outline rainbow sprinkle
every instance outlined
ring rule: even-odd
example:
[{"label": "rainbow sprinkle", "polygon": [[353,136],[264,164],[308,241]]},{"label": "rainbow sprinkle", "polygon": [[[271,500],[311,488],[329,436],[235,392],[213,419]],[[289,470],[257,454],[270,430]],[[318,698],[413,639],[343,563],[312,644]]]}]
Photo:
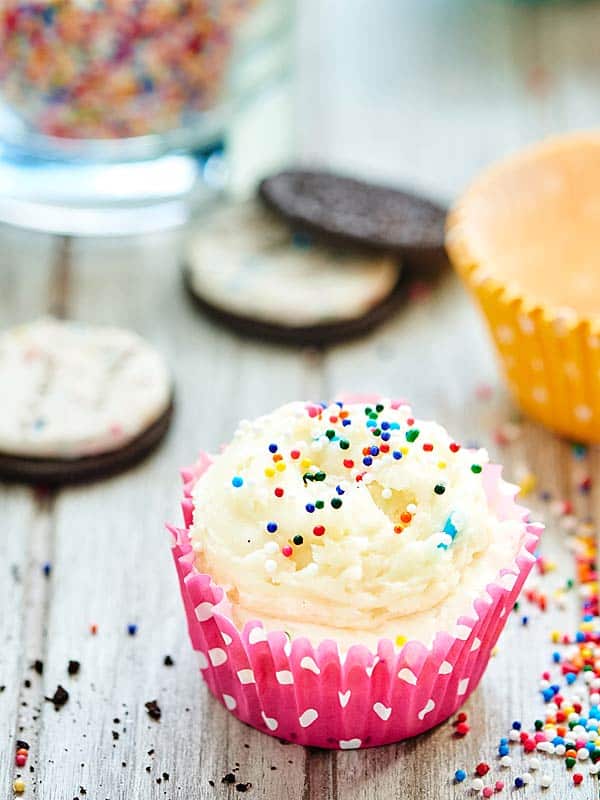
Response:
[{"label": "rainbow sprinkle", "polygon": [[[336,511],[344,508],[344,496],[352,484],[368,483],[377,479],[379,463],[398,461],[409,456],[414,449],[430,454],[432,466],[445,470],[462,447],[452,440],[442,445],[422,440],[420,428],[415,427],[416,421],[409,406],[394,400],[365,405],[353,404],[347,407],[341,401],[329,406],[324,403],[307,405],[304,410],[316,427],[309,442],[296,443],[290,448],[289,443],[275,440],[266,430],[264,476],[269,480],[277,478],[286,468],[288,463],[297,462],[304,488],[322,486],[322,497],[312,497],[305,502],[306,525],[288,532],[278,515],[264,523],[264,533],[281,536],[277,548],[265,547],[265,552],[269,555],[264,564],[267,574],[275,579],[275,573],[283,563],[273,558],[278,555],[291,559],[296,549],[327,535],[326,525],[319,521],[319,513],[328,507]],[[411,523],[418,507],[410,501],[403,509],[393,506],[394,491],[385,485],[381,489],[381,498],[393,507],[392,527],[394,534],[402,534]],[[447,519],[440,533],[439,551],[448,550],[461,529],[454,511]],[[296,491],[277,484],[270,490],[277,499],[296,498]],[[431,493],[433,501],[447,492],[447,482],[432,478]],[[243,474],[233,474],[230,479],[231,487],[237,490],[247,485]],[[335,463],[335,484],[328,474],[321,464],[330,464]],[[469,468],[474,475],[479,475],[483,468],[477,463]],[[356,441],[364,442],[365,431],[371,443],[358,447]],[[403,422],[397,420],[397,411],[402,412]]]},{"label": "rainbow sprinkle", "polygon": [[[537,755],[561,759],[567,771],[585,767],[590,777],[600,774],[600,599],[598,576],[598,548],[595,526],[588,522],[578,522],[574,515],[573,504],[569,501],[552,501],[550,492],[540,492],[541,499],[549,504],[551,512],[561,519],[561,527],[572,535],[571,542],[575,561],[576,581],[569,579],[553,594],[556,605],[563,608],[566,593],[577,588],[581,599],[579,624],[574,632],[551,631],[550,640],[555,647],[551,654],[551,667],[542,673],[538,686],[543,710],[527,729],[520,719],[514,721],[507,735],[499,739],[497,754],[499,768],[509,769],[513,764],[512,748],[519,748],[528,755],[527,766],[530,771],[514,777],[513,788],[520,789],[533,782],[533,774],[541,769],[543,762]],[[548,609],[548,597],[542,590],[526,588],[523,593],[524,600],[544,612]],[[502,789],[484,785],[476,766],[469,788],[485,798]],[[538,572],[542,576],[554,571],[555,566],[539,555],[537,561]],[[552,775],[542,772],[537,783],[544,790],[552,785]],[[525,476],[525,492],[532,491],[536,483],[535,476],[528,472]],[[571,775],[572,785],[579,786],[585,779],[584,773],[574,770]],[[467,779],[467,772],[461,768],[453,773],[454,782],[459,783]],[[586,449],[574,444],[573,453],[575,460],[581,460]],[[587,482],[586,478],[578,487],[581,492],[587,492]],[[529,618],[525,615],[520,618],[521,625],[527,625]],[[516,602],[514,609],[518,613],[520,606]]]},{"label": "rainbow sprinkle", "polygon": [[88,0],[84,2],[35,2],[16,0],[0,11],[0,83],[3,97],[34,130],[51,136],[75,138],[123,138],[161,132],[186,125],[196,115],[214,107],[221,100],[236,27],[252,7],[254,0],[199,2],[148,0],[141,2],[120,2],[116,0]]}]

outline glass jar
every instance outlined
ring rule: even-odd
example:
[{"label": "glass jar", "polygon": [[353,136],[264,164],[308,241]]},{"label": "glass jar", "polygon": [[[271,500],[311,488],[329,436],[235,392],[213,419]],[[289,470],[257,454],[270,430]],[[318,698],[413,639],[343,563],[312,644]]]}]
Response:
[{"label": "glass jar", "polygon": [[291,70],[293,58],[293,0],[9,0],[0,11],[0,221],[66,234],[117,234],[159,229],[183,223],[190,210],[223,189],[244,193],[262,173],[289,155],[291,143]]}]

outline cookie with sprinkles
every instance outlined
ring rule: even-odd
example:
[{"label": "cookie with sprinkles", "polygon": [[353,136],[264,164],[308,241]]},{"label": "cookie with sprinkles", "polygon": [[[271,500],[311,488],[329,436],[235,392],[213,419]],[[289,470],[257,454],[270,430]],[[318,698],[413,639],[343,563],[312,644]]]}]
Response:
[{"label": "cookie with sprinkles", "polygon": [[0,418],[0,478],[51,485],[99,478],[128,467],[145,456],[158,445],[168,429],[173,407],[172,381],[162,357],[145,341],[130,331],[48,318],[44,318],[9,330],[0,335],[0,383],[3,387],[3,412]]},{"label": "cookie with sprinkles", "polygon": [[414,193],[377,185],[321,171],[288,170],[264,179],[258,190],[264,203],[297,229],[310,233],[327,241],[364,247],[372,251],[391,253],[406,260],[407,266],[415,267],[416,274],[434,272],[446,262],[444,247],[444,230],[446,211],[443,207]]},{"label": "cookie with sprinkles", "polygon": [[211,316],[245,334],[300,344],[318,344],[363,333],[383,320],[397,307],[399,299],[400,266],[396,259],[382,255],[372,255],[350,249],[315,244],[309,236],[296,234],[285,224],[255,201],[225,206],[215,213],[190,237],[185,256],[185,285],[196,303]]}]

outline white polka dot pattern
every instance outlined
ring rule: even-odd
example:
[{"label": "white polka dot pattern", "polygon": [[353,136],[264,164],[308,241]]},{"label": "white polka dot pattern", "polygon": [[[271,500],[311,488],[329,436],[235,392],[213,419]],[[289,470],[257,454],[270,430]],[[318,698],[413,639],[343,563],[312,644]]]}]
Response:
[{"label": "white polka dot pattern", "polygon": [[[393,742],[421,733],[449,718],[474,689],[481,674],[506,618],[534,561],[532,556],[542,528],[524,523],[524,546],[511,570],[495,584],[488,585],[487,590],[475,603],[471,620],[461,619],[453,632],[428,648],[412,640],[399,649],[390,641],[381,640],[375,655],[363,647],[352,648],[342,657],[331,639],[314,648],[307,639],[296,638],[291,642],[283,631],[268,632],[258,623],[250,621],[242,632],[237,630],[222,609],[223,590],[212,583],[209,576],[196,572],[188,554],[192,552],[187,529],[173,529],[175,559],[180,577],[191,636],[206,683],[227,709],[240,719],[266,733],[300,744],[329,748],[353,749]],[[524,515],[515,505],[512,492],[501,482],[498,468],[486,467],[495,502],[503,515]]]}]

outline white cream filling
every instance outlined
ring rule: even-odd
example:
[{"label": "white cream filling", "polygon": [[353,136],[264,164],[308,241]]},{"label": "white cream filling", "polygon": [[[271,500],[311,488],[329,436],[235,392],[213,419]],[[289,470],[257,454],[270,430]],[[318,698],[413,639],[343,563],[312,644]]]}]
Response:
[{"label": "white cream filling", "polygon": [[205,300],[226,311],[285,326],[311,325],[355,318],[364,314],[387,297],[398,281],[399,265],[389,257],[362,255],[325,246],[296,243],[288,227],[270,215],[255,202],[248,202],[218,210],[191,237],[187,250],[186,261],[193,291]]}]

